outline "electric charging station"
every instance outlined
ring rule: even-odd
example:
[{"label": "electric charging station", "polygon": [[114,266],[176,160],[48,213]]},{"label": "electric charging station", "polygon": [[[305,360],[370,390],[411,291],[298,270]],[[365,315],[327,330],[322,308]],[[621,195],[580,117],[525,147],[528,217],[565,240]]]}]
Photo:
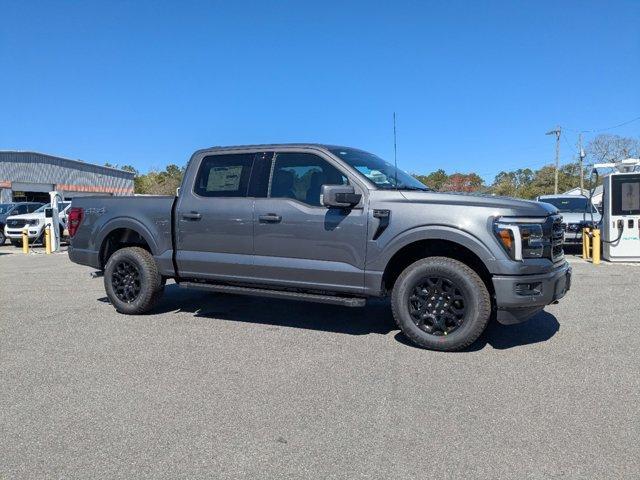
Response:
[{"label": "electric charging station", "polygon": [[603,205],[602,228],[603,258],[611,262],[640,262],[640,171],[635,171],[640,165],[640,159],[628,159],[619,163],[613,164],[600,164],[594,165],[594,169],[601,168],[614,168],[618,170],[611,173],[604,178],[603,187]]},{"label": "electric charging station", "polygon": [[51,206],[45,213],[46,220],[45,223],[45,229],[49,229],[51,241],[51,251],[55,252],[55,251],[59,250],[61,241],[59,223],[59,211],[58,207],[60,203],[64,201],[64,198],[60,192],[56,191],[51,191],[50,193]]}]

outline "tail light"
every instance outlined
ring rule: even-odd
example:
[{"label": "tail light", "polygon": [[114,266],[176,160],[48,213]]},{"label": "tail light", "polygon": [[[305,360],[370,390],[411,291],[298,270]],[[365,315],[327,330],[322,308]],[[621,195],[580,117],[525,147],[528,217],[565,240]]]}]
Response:
[{"label": "tail light", "polygon": [[84,215],[84,210],[78,207],[74,207],[69,210],[67,221],[67,226],[68,232],[70,237],[73,237],[76,233],[83,219]]}]

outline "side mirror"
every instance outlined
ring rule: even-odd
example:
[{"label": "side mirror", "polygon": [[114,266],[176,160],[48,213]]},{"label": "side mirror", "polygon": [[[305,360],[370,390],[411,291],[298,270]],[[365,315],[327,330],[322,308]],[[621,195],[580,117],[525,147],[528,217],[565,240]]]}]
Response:
[{"label": "side mirror", "polygon": [[322,200],[322,204],[327,207],[349,208],[358,204],[362,198],[362,194],[356,194],[354,186],[350,185],[323,185],[321,189]]},{"label": "side mirror", "polygon": [[46,208],[44,212],[45,212],[45,218],[53,218],[53,209],[51,208]]}]

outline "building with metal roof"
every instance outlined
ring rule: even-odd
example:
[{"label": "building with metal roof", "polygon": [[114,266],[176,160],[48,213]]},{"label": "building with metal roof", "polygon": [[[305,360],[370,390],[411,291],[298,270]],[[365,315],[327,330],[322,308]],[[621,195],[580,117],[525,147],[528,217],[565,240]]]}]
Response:
[{"label": "building with metal roof", "polygon": [[55,190],[61,191],[67,199],[89,195],[134,195],[134,173],[117,169],[35,152],[5,151],[0,151],[0,203],[15,201],[32,201],[49,202],[48,192]]}]

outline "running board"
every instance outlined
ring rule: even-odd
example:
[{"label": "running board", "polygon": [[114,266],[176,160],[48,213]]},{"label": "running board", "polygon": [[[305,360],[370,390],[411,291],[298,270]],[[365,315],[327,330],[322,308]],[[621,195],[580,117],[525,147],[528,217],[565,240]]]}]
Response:
[{"label": "running board", "polygon": [[350,307],[364,307],[366,303],[366,298],[324,295],[318,294],[294,292],[279,290],[273,290],[261,288],[254,288],[229,285],[194,282],[183,282],[178,283],[181,288],[197,289],[214,292],[275,298],[298,301],[304,301],[328,304],[340,305]]}]

